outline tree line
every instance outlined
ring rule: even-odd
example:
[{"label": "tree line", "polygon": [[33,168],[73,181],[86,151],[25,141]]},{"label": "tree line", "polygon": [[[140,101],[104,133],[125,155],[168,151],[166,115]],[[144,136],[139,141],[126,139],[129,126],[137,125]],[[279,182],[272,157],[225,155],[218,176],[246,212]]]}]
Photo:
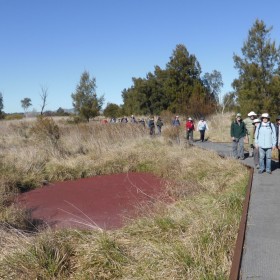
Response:
[{"label": "tree line", "polygon": [[[280,49],[270,37],[272,27],[267,27],[262,20],[256,19],[248,33],[248,36],[241,49],[242,55],[233,54],[234,66],[238,73],[238,77],[232,83],[233,91],[225,93],[221,99],[221,89],[223,85],[221,72],[215,70],[202,76],[201,66],[195,55],[189,53],[186,47],[181,44],[177,45],[164,69],[156,65],[153,72],[149,72],[145,78],[136,77],[132,78],[133,85],[129,88],[124,89],[122,93],[123,105],[108,103],[103,112],[106,117],[115,117],[132,114],[139,115],[160,115],[163,111],[167,111],[178,114],[197,116],[210,114],[218,110],[222,112],[226,109],[239,111],[244,115],[253,110],[259,113],[268,112],[273,116],[279,114],[280,98]],[[97,98],[95,90],[96,88],[95,79],[90,80],[88,71],[81,75],[80,83],[72,95],[74,108],[82,115],[89,116],[89,113],[83,113],[82,107],[87,112],[92,111],[92,116],[96,115],[103,104],[104,97]],[[84,106],[79,99],[85,101]],[[92,101],[87,101],[91,95]],[[93,90],[89,94],[89,88]]]},{"label": "tree line", "polygon": [[[202,70],[199,62],[194,54],[190,54],[184,44],[178,44],[173,51],[164,69],[156,65],[153,72],[147,73],[146,78],[132,77],[133,86],[122,90],[123,105],[108,103],[103,112],[106,117],[118,117],[124,115],[160,115],[163,111],[167,111],[178,114],[196,116],[207,115],[217,111],[231,110],[235,109],[245,115],[250,111],[263,112],[269,112],[273,116],[279,114],[280,96],[280,49],[270,37],[272,27],[267,27],[262,20],[257,19],[249,31],[248,36],[241,49],[242,55],[233,54],[234,66],[238,73],[238,77],[232,83],[233,91],[225,93],[221,99],[221,89],[223,85],[222,76],[220,72],[216,70],[202,75]],[[76,114],[82,119],[89,121],[89,119],[99,115],[104,102],[104,96],[98,97],[96,91],[96,81],[93,76],[91,79],[89,71],[84,71],[81,75],[80,80],[71,96]],[[31,105],[31,98],[26,98],[21,101],[24,111]],[[0,92],[0,118],[4,116],[3,107],[3,97]]]}]

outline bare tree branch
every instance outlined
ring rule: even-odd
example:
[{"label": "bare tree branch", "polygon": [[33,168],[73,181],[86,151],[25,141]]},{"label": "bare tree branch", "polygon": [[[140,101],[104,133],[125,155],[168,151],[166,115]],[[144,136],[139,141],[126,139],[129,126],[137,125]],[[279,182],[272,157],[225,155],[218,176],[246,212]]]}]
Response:
[{"label": "bare tree branch", "polygon": [[42,100],[41,110],[40,114],[43,115],[45,107],[47,104],[46,102],[48,94],[48,88],[45,86],[41,86],[41,90],[42,94],[41,92],[40,96]]}]

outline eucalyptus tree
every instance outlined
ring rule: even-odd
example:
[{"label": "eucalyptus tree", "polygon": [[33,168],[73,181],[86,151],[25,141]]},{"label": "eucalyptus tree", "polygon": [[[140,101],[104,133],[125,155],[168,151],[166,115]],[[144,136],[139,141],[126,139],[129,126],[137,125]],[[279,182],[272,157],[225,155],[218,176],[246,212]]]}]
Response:
[{"label": "eucalyptus tree", "polygon": [[96,92],[96,80],[94,77],[90,79],[90,75],[88,71],[84,71],[81,76],[79,84],[76,86],[76,90],[75,92],[71,94],[71,96],[73,100],[73,105],[75,110],[81,118],[83,118],[88,121],[89,121],[90,118],[93,118],[100,114],[99,113],[104,101],[104,97],[102,96],[98,99]]},{"label": "eucalyptus tree", "polygon": [[205,86],[208,90],[212,99],[218,104],[220,104],[222,103],[221,90],[223,86],[223,82],[221,73],[219,71],[215,70],[210,73],[205,73],[203,77],[204,84]]},{"label": "eucalyptus tree", "polygon": [[21,106],[23,109],[25,113],[25,117],[26,116],[28,108],[32,105],[31,100],[32,99],[25,97],[27,98],[22,99],[21,102]]}]

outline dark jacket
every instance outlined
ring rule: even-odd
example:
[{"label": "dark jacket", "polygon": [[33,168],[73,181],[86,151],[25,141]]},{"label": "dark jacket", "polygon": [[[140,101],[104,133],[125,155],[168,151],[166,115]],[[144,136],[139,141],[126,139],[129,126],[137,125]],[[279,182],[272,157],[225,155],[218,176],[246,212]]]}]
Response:
[{"label": "dark jacket", "polygon": [[163,123],[161,119],[158,119],[156,123],[157,126],[161,128],[163,125]]},{"label": "dark jacket", "polygon": [[242,120],[239,125],[238,122],[236,120],[232,122],[231,127],[231,137],[233,137],[239,139],[246,136],[246,127],[244,122]]}]

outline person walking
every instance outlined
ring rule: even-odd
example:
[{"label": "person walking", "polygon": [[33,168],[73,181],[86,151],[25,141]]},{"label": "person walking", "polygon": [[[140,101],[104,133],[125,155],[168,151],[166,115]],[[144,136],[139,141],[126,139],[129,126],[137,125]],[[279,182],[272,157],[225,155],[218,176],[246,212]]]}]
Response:
[{"label": "person walking", "polygon": [[144,128],[146,126],[144,118],[139,119],[141,118],[138,119],[138,124],[141,124]]},{"label": "person walking", "polygon": [[203,142],[204,142],[205,138],[205,131],[208,130],[209,130],[207,123],[208,122],[206,122],[204,117],[201,117],[197,125],[197,131],[201,132],[200,133],[200,141]]},{"label": "person walking", "polygon": [[232,123],[231,126],[231,130],[230,132],[232,140],[232,150],[234,158],[236,159],[241,158],[239,159],[244,160],[244,138],[246,135],[246,128],[245,124],[242,120],[240,112],[239,114],[238,112],[235,119]]},{"label": "person walking", "polygon": [[275,125],[276,133],[276,146],[278,150],[278,165],[280,169],[280,115],[278,115],[278,118],[277,116]]},{"label": "person walking", "polygon": [[178,127],[180,126],[180,123],[179,116],[177,116],[173,119],[172,124],[173,126]]},{"label": "person walking", "polygon": [[150,118],[148,122],[148,126],[150,131],[150,135],[153,136],[155,135],[155,128],[154,117],[153,116],[151,117]]},{"label": "person walking", "polygon": [[172,126],[175,127],[176,139],[177,143],[180,144],[180,122],[178,114],[173,120],[172,122]]},{"label": "person walking", "polygon": [[257,118],[257,114],[253,111],[252,111],[248,113],[248,117],[244,119],[244,122],[246,127],[246,131],[249,147],[249,157],[253,157],[253,151],[254,147],[253,146],[254,142],[253,141],[254,135],[253,135],[255,127],[253,123],[253,120]]},{"label": "person walking", "polygon": [[252,132],[253,132],[252,136],[253,142],[253,155],[255,168],[259,169],[259,151],[255,144],[254,145],[255,139],[255,130],[258,129],[258,125],[262,122],[261,121],[258,117],[257,119],[254,119],[253,122],[254,128]]},{"label": "person walking", "polygon": [[137,123],[137,121],[134,115],[131,115],[130,122],[133,123]]},{"label": "person walking", "polygon": [[161,131],[163,124],[163,120],[162,122],[161,117],[158,117],[156,124],[158,132],[158,135],[161,135]]},{"label": "person walking", "polygon": [[259,174],[263,173],[265,171],[269,174],[271,174],[271,162],[272,150],[276,148],[276,133],[274,124],[271,124],[270,119],[270,117],[268,113],[263,113],[261,116],[261,122],[255,132],[255,144],[256,146],[259,150]]},{"label": "person walking", "polygon": [[186,139],[192,141],[193,143],[193,132],[195,129],[194,123],[191,117],[189,117],[186,123]]}]

